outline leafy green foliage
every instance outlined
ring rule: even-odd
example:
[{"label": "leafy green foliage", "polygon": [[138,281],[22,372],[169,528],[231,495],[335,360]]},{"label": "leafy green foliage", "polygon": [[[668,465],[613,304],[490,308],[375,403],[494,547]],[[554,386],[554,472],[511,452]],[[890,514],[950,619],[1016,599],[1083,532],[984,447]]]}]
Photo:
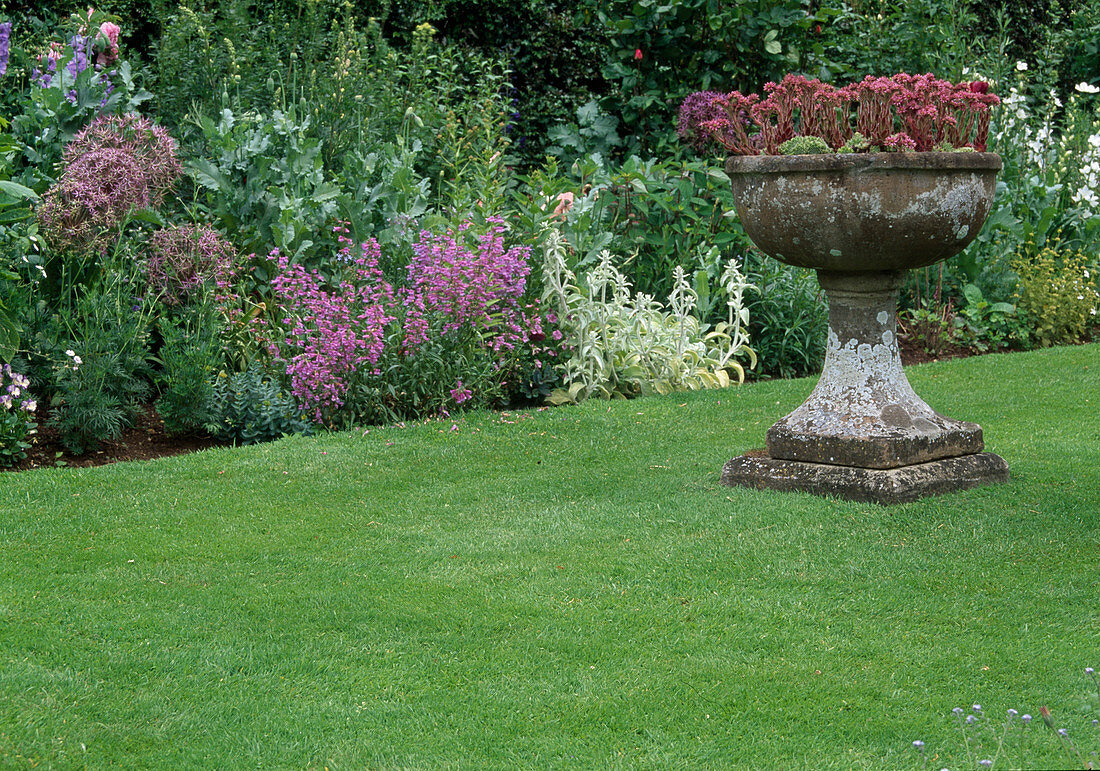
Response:
[{"label": "leafy green foliage", "polygon": [[1032,321],[1031,332],[1040,346],[1047,346],[1080,340],[1088,327],[1096,324],[1100,308],[1100,295],[1096,288],[1098,266],[1096,260],[1082,253],[1069,250],[1046,247],[1033,258],[1022,256],[1012,263],[1019,277],[1018,304]]},{"label": "leafy green foliage", "polygon": [[954,310],[950,300],[943,304],[908,308],[899,313],[898,324],[900,335],[920,346],[928,355],[937,356],[943,353],[948,346],[957,342]]},{"label": "leafy green foliage", "polygon": [[338,187],[327,181],[320,155],[320,141],[310,133],[311,118],[292,104],[285,113],[276,109],[271,115],[237,115],[228,108],[222,110],[219,120],[200,115],[198,122],[210,149],[210,157],[191,160],[188,171],[203,191],[203,204],[221,230],[234,234],[237,246],[244,250],[264,254],[275,248],[306,261],[324,244],[316,241],[337,212]]},{"label": "leafy green foliage", "polygon": [[[40,192],[45,183],[51,179],[52,166],[60,160],[63,146],[98,115],[134,112],[152,96],[140,84],[140,75],[125,58],[113,64],[109,70],[88,65],[88,54],[74,49],[72,34],[96,27],[107,16],[96,11],[90,18],[85,14],[74,14],[69,23],[58,30],[51,30],[51,37],[61,37],[64,43],[54,41],[60,58],[55,61],[53,76],[28,77],[17,112],[12,112],[11,133],[21,149],[21,157],[17,157],[14,171],[29,186]],[[42,64],[35,51],[33,55],[23,55],[24,76],[31,76]],[[7,73],[6,80],[15,73]]]},{"label": "leafy green foliage", "polygon": [[214,323],[212,308],[201,307],[176,320],[163,316],[158,326],[162,342],[159,353],[162,369],[158,377],[164,388],[156,403],[156,410],[163,420],[166,432],[171,435],[204,430],[206,425],[216,420],[216,403],[213,385],[214,375],[220,369],[219,332]]},{"label": "leafy green foliage", "polygon": [[[965,67],[973,67],[984,54],[997,53],[992,47],[998,39],[992,34],[974,35],[978,9],[982,4],[967,0],[913,0],[905,2],[886,0],[862,0],[852,4],[829,25],[824,25],[819,44],[829,51],[829,59],[822,68],[826,80],[860,78],[868,74],[888,76],[898,72],[920,73],[931,72],[942,78],[957,81],[963,78]],[[865,45],[866,40],[877,40],[874,46]]]},{"label": "leafy green foliage", "polygon": [[[612,165],[598,154],[577,159],[565,175],[555,161],[524,179],[525,187],[514,194],[520,225],[526,232],[539,233],[545,224],[556,224],[566,244],[568,268],[581,274],[597,263],[603,250],[629,255],[620,267],[638,291],[654,296],[668,296],[672,288],[672,273],[677,265],[689,272],[697,272],[700,253],[717,247],[722,265],[735,252],[747,248],[748,242],[738,221],[730,215],[734,206],[729,178],[723,172],[699,161],[643,161],[634,156],[620,165]],[[705,287],[697,284],[696,292],[719,294],[718,283],[721,267],[703,275]]]},{"label": "leafy green foliage", "polygon": [[787,70],[811,70],[825,50],[811,45],[818,28],[839,12],[828,7],[812,8],[801,0],[755,0],[733,3],[716,0],[684,0],[668,3],[646,0],[588,0],[582,10],[598,19],[609,39],[600,71],[610,87],[601,104],[605,111],[620,118],[628,154],[667,154],[674,145],[674,111],[688,94],[701,89],[758,91],[768,79],[778,81]]},{"label": "leafy green foliage", "polygon": [[230,374],[223,371],[214,376],[210,385],[210,400],[204,406],[204,413],[210,416],[205,428],[216,438],[236,444],[246,445],[270,441],[292,434],[309,434],[312,430],[312,424],[301,416],[301,411],[291,396],[283,390],[276,378],[269,374],[257,363],[253,363],[246,371]]},{"label": "leafy green foliage", "polygon": [[72,315],[66,317],[71,337],[69,347],[82,359],[79,364],[65,360],[58,365],[55,391],[50,403],[53,411],[50,423],[59,429],[63,443],[74,455],[98,448],[100,442],[113,440],[126,428],[130,426],[140,407],[151,394],[150,318],[140,296],[128,295],[118,289],[124,278],[116,274],[106,283],[90,289],[78,299]]},{"label": "leafy green foliage", "polygon": [[583,400],[591,396],[625,398],[653,392],[665,394],[675,391],[725,387],[731,383],[730,372],[735,372],[739,382],[744,380],[744,369],[734,357],[746,355],[755,363],[755,354],[747,347],[748,337],[744,326],[749,316],[740,303],[743,291],[748,287],[732,263],[722,281],[730,297],[728,322],[722,322],[710,333],[692,313],[698,300],[682,268],[676,267],[667,311],[650,297],[642,294],[632,295],[629,280],[613,266],[609,251],[602,254],[599,262],[587,275],[583,290],[566,265],[562,238],[552,230],[544,241],[543,300],[556,313],[566,334],[564,343],[569,355],[562,368],[565,385],[548,399],[555,404]]},{"label": "leafy green foliage", "polygon": [[745,257],[745,274],[757,291],[747,296],[746,305],[750,312],[749,333],[760,362],[759,374],[787,377],[804,376],[819,373],[824,358],[828,315],[826,302],[812,271],[791,267],[751,251]]},{"label": "leafy green foliage", "polygon": [[960,307],[955,319],[955,323],[964,341],[981,351],[1002,349],[1014,345],[1019,345],[1027,340],[1028,332],[1021,317],[1017,312],[1016,306],[1006,302],[991,302],[985,299],[979,287],[974,284],[968,284],[963,287],[964,304]]}]

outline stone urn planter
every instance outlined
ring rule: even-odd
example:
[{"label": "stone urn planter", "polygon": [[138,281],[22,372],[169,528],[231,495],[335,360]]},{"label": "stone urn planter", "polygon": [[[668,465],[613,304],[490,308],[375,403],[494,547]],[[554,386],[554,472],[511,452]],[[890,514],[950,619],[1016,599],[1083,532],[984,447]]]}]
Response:
[{"label": "stone urn planter", "polygon": [[783,156],[732,156],[726,163],[744,230],[764,253],[787,264],[814,269],[829,301],[829,329],[824,369],[810,398],[767,431],[767,447],[730,460],[722,470],[723,484],[806,492],[881,503],[902,502],[1008,479],[1008,466],[1000,456],[985,452],[981,426],[945,417],[932,409],[913,391],[902,368],[896,338],[896,302],[906,270],[930,265],[958,253],[974,239],[989,213],[1001,160],[997,154],[973,152],[929,152]]}]

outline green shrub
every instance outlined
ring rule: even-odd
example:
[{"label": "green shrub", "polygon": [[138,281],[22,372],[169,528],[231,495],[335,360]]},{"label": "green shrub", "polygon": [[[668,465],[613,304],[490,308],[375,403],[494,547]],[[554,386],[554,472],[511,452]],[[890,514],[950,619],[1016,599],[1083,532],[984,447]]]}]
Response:
[{"label": "green shrub", "polygon": [[[341,190],[328,180],[320,155],[320,141],[312,131],[312,119],[296,106],[291,104],[285,112],[237,114],[228,109],[223,110],[218,121],[204,115],[197,119],[208,147],[208,157],[191,159],[187,169],[201,190],[200,202],[222,232],[232,233],[236,244],[244,251],[265,255],[274,248],[308,262],[318,249],[328,245],[323,239],[337,212],[336,199]],[[262,281],[266,278],[261,272],[257,277]]]},{"label": "green shrub", "polygon": [[812,271],[792,267],[753,252],[747,253],[744,270],[748,281],[758,289],[747,298],[746,305],[750,313],[749,332],[760,363],[757,374],[784,377],[800,377],[819,373],[824,357],[828,323],[827,303]]},{"label": "green shrub", "polygon": [[166,432],[171,435],[204,430],[206,425],[215,420],[214,394],[212,383],[214,373],[221,368],[219,330],[215,327],[212,308],[201,307],[178,320],[163,316],[158,325],[162,342],[158,357],[163,365],[158,378],[162,385],[162,391],[154,406],[164,422]]},{"label": "green shrub", "polygon": [[963,289],[964,301],[955,318],[955,325],[962,342],[981,351],[997,350],[1026,343],[1029,333],[1024,320],[1018,312],[1015,305],[1005,302],[991,302],[985,299],[980,288],[974,284],[966,284]]},{"label": "green shrub", "polygon": [[245,445],[271,441],[292,434],[310,434],[313,425],[303,418],[300,409],[291,396],[283,390],[276,378],[269,374],[255,362],[246,371],[232,374],[221,371],[212,379],[210,400],[205,407],[210,419],[205,428],[217,439]]},{"label": "green shrub", "polygon": [[[12,171],[26,184],[41,193],[53,176],[52,165],[60,160],[64,146],[97,116],[133,112],[152,96],[141,86],[142,74],[125,58],[114,61],[109,67],[94,67],[95,54],[87,51],[92,45],[100,24],[108,19],[104,13],[94,12],[91,17],[84,13],[75,13],[66,23],[48,18],[55,27],[42,29],[41,36],[28,45],[42,45],[44,49],[21,51],[18,42],[13,48],[9,71],[3,76],[5,100],[19,101],[11,116],[11,133],[20,148]],[[41,71],[40,56],[51,44],[60,56],[45,72]],[[23,31],[13,28],[13,37],[19,42]],[[30,20],[25,18],[18,20],[26,25]]]},{"label": "green shrub", "polygon": [[[718,281],[723,267],[733,253],[749,246],[737,218],[730,216],[734,206],[729,178],[720,170],[698,161],[643,161],[634,156],[620,165],[610,165],[601,156],[587,156],[577,160],[566,175],[554,159],[524,179],[525,185],[513,194],[514,206],[519,209],[518,228],[537,235],[545,224],[554,223],[565,241],[567,266],[579,275],[598,262],[603,250],[629,256],[618,266],[638,292],[666,298],[672,289],[672,272],[677,265],[697,278],[696,290],[701,296],[720,293]],[[699,253],[717,247],[720,258],[701,276]]]},{"label": "green shrub", "polygon": [[1086,329],[1096,324],[1100,307],[1100,295],[1095,288],[1097,264],[1081,252],[1060,249],[1056,246],[1042,249],[1035,257],[1020,257],[1013,264],[1019,278],[1018,303],[1032,321],[1032,334],[1037,343],[1042,346],[1079,342],[1083,339]]},{"label": "green shrub", "polygon": [[755,0],[733,3],[693,0],[665,3],[625,0],[585,0],[581,12],[598,20],[610,42],[604,50],[601,72],[608,85],[601,104],[605,112],[620,118],[627,153],[666,155],[675,152],[674,111],[688,94],[700,90],[740,91],[749,93],[760,90],[766,80],[778,81],[785,72],[799,70],[815,72],[827,56],[817,31],[839,12],[829,7],[811,9],[803,0]]}]

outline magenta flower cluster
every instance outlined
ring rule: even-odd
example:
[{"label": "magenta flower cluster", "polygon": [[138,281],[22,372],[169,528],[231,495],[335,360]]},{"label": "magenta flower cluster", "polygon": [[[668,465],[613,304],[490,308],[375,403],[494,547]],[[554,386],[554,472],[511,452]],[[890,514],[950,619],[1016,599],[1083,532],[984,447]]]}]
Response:
[{"label": "magenta flower cluster", "polygon": [[271,341],[268,349],[276,358],[285,361],[293,394],[315,421],[324,422],[343,406],[353,376],[361,371],[377,376],[381,374],[376,366],[383,352],[386,328],[397,318],[392,313],[396,295],[379,268],[380,248],[375,239],[359,244],[359,254],[352,256],[350,240],[341,235],[343,257],[349,263],[348,276],[332,287],[320,273],[290,262],[289,258],[276,250],[269,256],[275,261],[279,271],[272,282],[285,329],[282,343]]},{"label": "magenta flower cluster", "polygon": [[681,106],[677,130],[682,139],[700,151],[716,145],[728,153],[743,155],[778,154],[780,145],[796,136],[821,137],[833,150],[841,150],[858,131],[865,143],[850,150],[927,151],[944,147],[986,150],[991,107],[999,102],[986,83],[977,81],[953,84],[928,74],[914,76],[902,73],[889,77],[870,77],[840,88],[798,75],[788,75],[779,83],[765,84],[765,99],[756,94],[699,92],[688,97]]},{"label": "magenta flower cluster", "polygon": [[[499,220],[490,220],[487,231],[476,236],[469,224],[441,235],[422,232],[407,270],[407,285],[394,288],[379,269],[380,246],[372,239],[355,246],[342,227],[337,228],[342,245],[339,262],[345,266],[343,276],[333,280],[293,262],[276,251],[271,254],[279,273],[271,282],[283,326],[282,337],[267,335],[268,352],[285,364],[293,395],[311,418],[320,423],[335,423],[358,388],[373,388],[414,362],[429,340],[454,347],[472,346],[491,361],[493,369],[503,378],[519,351],[538,353],[544,325],[534,305],[524,304],[529,252],[526,247],[504,248],[504,228]],[[449,391],[455,406],[474,399],[476,384],[457,380]]]},{"label": "magenta flower cluster", "polygon": [[156,231],[150,237],[146,270],[147,284],[152,293],[167,305],[179,305],[210,280],[230,269],[234,254],[233,248],[220,234],[208,227],[189,225],[163,228]]},{"label": "magenta flower cluster", "polygon": [[132,211],[159,205],[180,174],[175,142],[164,129],[136,114],[98,117],[66,147],[64,158],[65,166],[59,182],[47,191],[36,213],[41,228],[56,248],[89,251],[105,248],[114,239]]},{"label": "magenta flower cluster", "polygon": [[488,231],[470,242],[468,222],[457,231],[438,235],[423,230],[407,269],[409,318],[407,322],[406,346],[413,350],[418,346],[427,328],[426,314],[436,314],[444,320],[442,335],[466,328],[487,336],[490,349],[497,353],[513,349],[531,333],[542,334],[538,319],[529,317],[520,305],[529,272],[530,248],[524,247],[504,248],[504,227],[500,220],[490,218]]}]

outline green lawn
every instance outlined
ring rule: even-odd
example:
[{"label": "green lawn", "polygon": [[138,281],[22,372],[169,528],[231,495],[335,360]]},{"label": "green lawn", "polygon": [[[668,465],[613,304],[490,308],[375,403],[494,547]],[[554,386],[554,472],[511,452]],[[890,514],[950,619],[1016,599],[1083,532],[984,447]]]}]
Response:
[{"label": "green lawn", "polygon": [[[809,394],[812,380],[760,383],[727,390],[530,412],[469,415],[459,420],[319,436],[137,464],[0,475],[0,766],[133,767],[652,766],[880,767],[914,763],[913,739],[926,741],[936,767],[966,765],[950,709],[979,702],[994,715],[1046,705],[1076,731],[1088,667],[1100,662],[1100,344],[926,365],[908,370],[913,386],[935,409],[984,425],[987,448],[1007,458],[1012,482],[894,507],[721,487],[718,474],[726,459],[763,443],[765,429]],[[1046,743],[1033,765],[1057,765],[1062,756]]]}]

